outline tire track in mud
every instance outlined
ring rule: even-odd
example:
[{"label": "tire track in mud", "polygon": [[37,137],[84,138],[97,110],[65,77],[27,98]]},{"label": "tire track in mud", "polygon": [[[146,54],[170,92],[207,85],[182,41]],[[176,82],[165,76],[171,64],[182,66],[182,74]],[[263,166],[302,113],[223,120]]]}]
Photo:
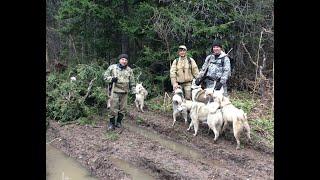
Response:
[{"label": "tire track in mud", "polygon": [[102,179],[132,179],[132,177],[116,166],[110,159],[112,156],[123,160],[147,172],[156,179],[273,179],[273,157],[269,154],[254,150],[247,146],[239,151],[235,151],[235,143],[232,143],[222,137],[218,140],[217,144],[212,144],[213,135],[206,135],[207,131],[201,126],[197,137],[193,137],[191,132],[186,132],[187,125],[183,122],[178,120],[174,128],[171,128],[172,118],[167,115],[152,112],[138,113],[132,110],[130,116],[125,119],[124,123],[135,125],[136,117],[144,119],[143,127],[151,131],[155,131],[163,136],[167,139],[183,144],[197,151],[201,154],[202,158],[196,159],[174,151],[158,142],[126,128],[119,135],[119,139],[115,141],[107,140],[104,134],[105,122],[98,122],[99,128],[95,128],[87,125],[83,126],[73,124],[60,127],[57,122],[52,122],[48,130],[50,138],[60,137],[63,140],[54,142],[51,144],[74,158],[90,171],[92,175]]},{"label": "tire track in mud", "polygon": [[[142,124],[148,128],[155,130],[160,133],[165,135],[174,141],[179,142],[200,151],[206,159],[217,161],[223,164],[227,169],[231,169],[237,173],[235,174],[249,174],[248,179],[273,179],[274,171],[274,165],[273,154],[273,150],[262,148],[262,151],[257,151],[256,145],[252,146],[246,143],[241,143],[246,145],[240,150],[235,150],[236,144],[233,138],[226,139],[221,136],[215,145],[212,141],[214,137],[213,132],[211,135],[207,135],[208,129],[207,125],[200,126],[199,132],[197,136],[193,138],[193,131],[187,132],[188,125],[185,125],[181,118],[175,125],[174,128],[171,128],[172,121],[172,117],[161,113],[160,116],[155,113],[150,112],[138,113],[131,109],[129,117],[133,120],[138,117],[144,120]],[[242,140],[241,142],[246,142]]]}]

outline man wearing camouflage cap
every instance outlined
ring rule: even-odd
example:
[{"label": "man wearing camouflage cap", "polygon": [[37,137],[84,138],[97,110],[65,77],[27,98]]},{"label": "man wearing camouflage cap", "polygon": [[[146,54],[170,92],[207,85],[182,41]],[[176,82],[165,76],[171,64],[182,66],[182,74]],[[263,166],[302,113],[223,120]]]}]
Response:
[{"label": "man wearing camouflage cap", "polygon": [[111,110],[108,127],[107,128],[108,130],[112,130],[116,127],[121,127],[121,123],[124,116],[125,116],[127,103],[128,94],[131,89],[131,93],[135,93],[135,82],[134,78],[133,71],[127,64],[128,64],[128,55],[126,54],[122,54],[118,56],[119,62],[120,63],[110,65],[104,74],[104,80],[108,83],[112,83],[113,87],[111,95],[111,105],[110,110]]},{"label": "man wearing camouflage cap", "polygon": [[171,83],[173,87],[173,91],[174,90],[180,85],[181,86],[183,90],[184,96],[186,99],[191,100],[191,88],[192,80],[198,76],[199,70],[197,65],[194,59],[190,57],[187,57],[187,49],[185,45],[180,45],[178,51],[179,58],[175,59],[172,64],[170,69],[170,73]]}]

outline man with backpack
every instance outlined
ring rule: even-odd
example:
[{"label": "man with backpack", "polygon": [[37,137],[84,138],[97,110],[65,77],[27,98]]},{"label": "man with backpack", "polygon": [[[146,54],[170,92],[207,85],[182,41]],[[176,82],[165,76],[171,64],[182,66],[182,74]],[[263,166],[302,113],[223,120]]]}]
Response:
[{"label": "man with backpack", "polygon": [[222,45],[220,41],[216,40],[212,45],[211,52],[211,54],[207,56],[198,76],[196,80],[196,85],[200,85],[203,81],[204,83],[205,88],[211,88],[215,86],[215,89],[219,89],[223,87],[224,91],[223,95],[228,97],[227,90],[227,81],[230,75],[231,75],[231,71],[230,60],[227,54],[223,51],[222,50]]},{"label": "man with backpack", "polygon": [[178,51],[179,58],[175,59],[172,64],[170,69],[170,73],[171,83],[173,87],[173,91],[174,90],[180,85],[183,91],[185,99],[190,100],[191,100],[191,86],[192,80],[198,76],[199,72],[198,66],[197,65],[194,59],[190,57],[187,57],[187,49],[185,45],[180,45]]}]

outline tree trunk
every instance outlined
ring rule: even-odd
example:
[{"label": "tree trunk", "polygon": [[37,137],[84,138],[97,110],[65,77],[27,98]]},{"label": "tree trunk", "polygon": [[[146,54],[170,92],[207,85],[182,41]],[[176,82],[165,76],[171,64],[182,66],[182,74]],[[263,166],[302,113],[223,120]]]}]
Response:
[{"label": "tree trunk", "polygon": [[[128,36],[124,33],[122,33],[121,40],[122,53],[127,53],[128,55],[128,47],[129,41]],[[125,16],[129,13],[128,8],[128,0],[124,0],[123,7],[123,14],[125,14]]]},{"label": "tree trunk", "polygon": [[49,62],[48,53],[48,49],[46,45],[46,69],[49,69]]}]

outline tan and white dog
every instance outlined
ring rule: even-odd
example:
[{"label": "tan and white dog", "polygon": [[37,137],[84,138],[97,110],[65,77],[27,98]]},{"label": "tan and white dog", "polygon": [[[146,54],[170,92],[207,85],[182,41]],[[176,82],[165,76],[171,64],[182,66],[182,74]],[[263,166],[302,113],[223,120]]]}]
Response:
[{"label": "tan and white dog", "polygon": [[198,87],[195,83],[195,79],[193,79],[191,87],[192,90],[191,94],[192,92],[192,101],[195,102],[201,102],[206,104],[206,102],[207,104],[209,100],[205,97],[205,90],[201,88],[200,84]]},{"label": "tan and white dog", "polygon": [[246,113],[241,109],[236,108],[233,104],[232,106],[230,99],[222,95],[223,93],[223,88],[220,89],[222,90],[216,91],[213,94],[215,101],[219,103],[221,108],[222,116],[224,123],[223,127],[220,133],[223,133],[228,123],[231,122],[233,126],[233,130],[234,136],[237,142],[237,146],[236,149],[240,149],[240,134],[244,128],[246,131],[247,138],[251,141],[250,132],[250,127],[248,122]]},{"label": "tan and white dog", "polygon": [[135,97],[135,104],[138,111],[144,112],[143,107],[144,109],[144,101],[148,94],[147,90],[142,86],[142,83],[137,83],[135,89],[136,92]]}]

